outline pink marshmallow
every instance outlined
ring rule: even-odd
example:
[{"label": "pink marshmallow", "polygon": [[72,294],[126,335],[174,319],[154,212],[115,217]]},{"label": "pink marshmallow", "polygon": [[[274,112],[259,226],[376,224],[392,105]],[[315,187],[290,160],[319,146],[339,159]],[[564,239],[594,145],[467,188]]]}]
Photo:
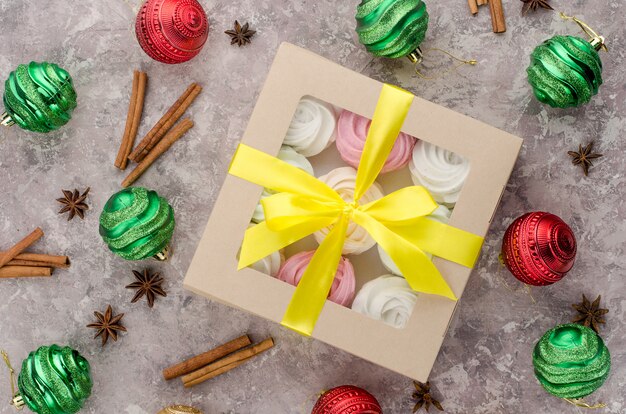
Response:
[{"label": "pink marshmallow", "polygon": [[[338,122],[336,144],[341,157],[345,162],[355,168],[358,168],[361,156],[370,126],[371,120],[346,110],[342,110]],[[380,173],[384,173],[400,169],[407,165],[411,158],[413,149],[417,141],[416,138],[401,132],[398,136],[392,149]]]},{"label": "pink marshmallow", "polygon": [[[339,263],[335,277],[328,298],[331,301],[344,306],[349,307],[354,299],[356,283],[354,269],[350,261],[346,258],[342,257]],[[281,267],[276,277],[281,280],[295,286],[299,283],[305,270],[316,251],[304,251],[296,254],[288,259]]]}]

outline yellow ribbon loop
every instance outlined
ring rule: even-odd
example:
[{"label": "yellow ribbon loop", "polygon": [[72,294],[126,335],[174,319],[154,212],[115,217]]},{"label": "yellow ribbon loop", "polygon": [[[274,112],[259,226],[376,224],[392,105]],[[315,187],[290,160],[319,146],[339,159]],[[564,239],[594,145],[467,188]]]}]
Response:
[{"label": "yellow ribbon loop", "polygon": [[[277,192],[261,201],[267,220],[246,230],[239,261],[239,270],[323,228],[332,228],[316,251],[306,269],[285,313],[282,324],[305,335],[310,335],[323,308],[332,284],[341,255],[348,225],[351,221],[363,227],[394,261],[412,288],[420,292],[439,295],[456,300],[455,295],[425,252],[468,267],[473,267],[481,249],[483,238],[427,218],[438,206],[425,188],[417,186],[407,187],[362,206],[355,200],[344,201],[338,193],[324,183],[301,170],[278,159],[240,143],[231,164],[229,173]],[[396,140],[413,99],[413,94],[396,87],[384,85],[374,114],[357,173],[355,199],[359,199],[373,183],[384,164]]]}]

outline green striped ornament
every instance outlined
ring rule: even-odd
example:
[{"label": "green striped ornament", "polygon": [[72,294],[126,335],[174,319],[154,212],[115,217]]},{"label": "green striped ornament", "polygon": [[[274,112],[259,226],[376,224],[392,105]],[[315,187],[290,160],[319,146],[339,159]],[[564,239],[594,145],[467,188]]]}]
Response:
[{"label": "green striped ornament", "polygon": [[530,57],[531,65],[527,68],[528,80],[533,89],[534,94],[539,101],[558,108],[576,107],[588,103],[597,92],[602,82],[602,63],[595,47],[588,41],[576,36],[559,36],[547,40],[534,49]]},{"label": "green striped ornament", "polygon": [[44,62],[32,62],[27,65],[23,64],[19,65],[15,71],[11,72],[5,83],[5,89],[3,98],[6,114],[11,118],[7,121],[3,115],[3,123],[8,124],[11,120],[24,129],[36,132],[46,133],[55,130],[64,125],[70,120],[72,112],[77,105],[77,96],[73,86],[72,79],[69,73],[55,64]]},{"label": "green striped ornament", "polygon": [[160,196],[154,191],[139,187],[130,187],[112,195],[106,203],[100,217],[100,234],[110,250],[127,260],[142,260],[156,255],[166,250],[172,236],[175,227],[174,212],[167,200]]},{"label": "green striped ornament", "polygon": [[41,347],[32,353],[23,361],[21,372],[18,379],[18,390],[25,404],[34,412],[40,414],[73,414],[78,412],[83,406],[86,399],[90,396],[93,384],[90,374],[90,366],[87,360],[75,350],[66,346],[51,345]]},{"label": "green striped ornament", "polygon": [[424,39],[428,26],[429,17],[427,12],[425,3],[421,0],[362,0],[358,6],[355,18],[357,22],[356,31],[360,41],[370,53],[378,57],[397,58],[407,56],[416,51]]}]

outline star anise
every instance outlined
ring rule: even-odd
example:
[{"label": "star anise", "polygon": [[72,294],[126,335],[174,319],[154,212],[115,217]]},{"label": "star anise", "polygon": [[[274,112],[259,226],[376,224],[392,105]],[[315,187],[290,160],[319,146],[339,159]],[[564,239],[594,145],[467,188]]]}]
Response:
[{"label": "star anise", "polygon": [[251,39],[256,32],[255,30],[249,30],[249,23],[246,22],[242,27],[236,19],[234,26],[234,30],[226,30],[225,33],[231,37],[231,45],[236,44],[240,47],[247,43],[251,43]]},{"label": "star anise", "polygon": [[102,347],[107,343],[109,336],[115,341],[117,341],[118,331],[122,331],[127,332],[127,330],[121,323],[124,313],[113,316],[112,306],[109,304],[104,314],[97,311],[93,312],[98,321],[87,325],[87,327],[97,329],[97,332],[94,339],[101,335],[102,341]]},{"label": "star anise", "polygon": [[68,190],[62,190],[64,196],[63,198],[59,198],[56,200],[64,206],[59,210],[58,214],[69,212],[68,218],[67,220],[69,221],[73,219],[75,215],[79,216],[82,219],[84,219],[84,212],[90,207],[84,202],[90,190],[89,186],[82,195],[81,195],[76,188],[73,192]]},{"label": "star anise", "polygon": [[581,165],[585,176],[588,176],[589,167],[594,165],[591,160],[604,156],[601,154],[592,152],[594,143],[595,142],[591,142],[584,147],[579,143],[579,152],[572,151],[568,151],[569,156],[573,157],[572,162],[575,165]]},{"label": "star anise", "polygon": [[161,284],[163,283],[163,279],[159,273],[150,274],[146,268],[143,273],[133,270],[133,273],[137,281],[125,286],[129,289],[138,289],[130,303],[136,302],[145,295],[147,299],[149,308],[152,308],[157,294],[165,297],[167,296],[166,292],[162,289]]},{"label": "star anise", "polygon": [[535,11],[540,7],[545,9],[554,10],[550,5],[549,6],[548,0],[521,0],[524,4],[523,8],[523,12],[524,14],[528,12],[530,10]]},{"label": "star anise", "polygon": [[591,303],[583,293],[583,302],[579,304],[573,304],[572,307],[580,313],[572,320],[572,322],[581,324],[587,327],[591,327],[596,333],[599,333],[599,324],[604,324],[605,322],[603,315],[607,314],[610,310],[601,308],[600,307],[601,294]]},{"label": "star anise", "polygon": [[444,410],[440,402],[433,398],[430,392],[430,384],[428,380],[425,384],[414,380],[414,385],[416,390],[413,394],[413,398],[417,400],[412,412],[415,413],[423,407],[428,413],[431,405],[438,409],[440,411],[444,411]]}]

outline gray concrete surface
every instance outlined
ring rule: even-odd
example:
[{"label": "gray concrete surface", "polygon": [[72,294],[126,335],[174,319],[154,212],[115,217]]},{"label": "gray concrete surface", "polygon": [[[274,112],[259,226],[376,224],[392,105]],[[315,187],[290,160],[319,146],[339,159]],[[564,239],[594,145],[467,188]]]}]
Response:
[{"label": "gray concrete surface", "polygon": [[[580,16],[605,35],[611,52],[603,55],[605,84],[590,104],[580,109],[552,110],[532,99],[524,71],[533,46],[555,34],[580,34],[577,25],[561,21],[557,14],[543,11],[521,17],[521,1],[505,0],[508,30],[504,35],[493,35],[487,7],[472,18],[465,1],[427,2],[432,19],[424,47],[440,47],[478,60],[480,64],[429,82],[415,76],[408,61],[387,61],[370,57],[355,39],[353,14],[357,1],[201,0],[210,18],[211,33],[203,53],[189,63],[171,67],[150,60],[139,48],[132,29],[139,0],[1,0],[0,5],[0,72],[4,78],[17,64],[37,59],[57,62],[73,74],[80,104],[68,126],[45,137],[14,128],[2,130],[0,138],[0,246],[4,249],[39,225],[47,234],[32,250],[71,255],[74,265],[48,279],[0,280],[0,346],[7,349],[17,364],[31,350],[48,343],[65,343],[77,348],[92,362],[95,390],[83,413],[152,414],[171,402],[194,405],[208,413],[307,413],[320,390],[344,383],[362,385],[378,397],[387,414],[411,412],[411,380],[237,310],[194,296],[182,289],[182,280],[221,184],[234,149],[250,115],[279,42],[293,42],[376,79],[400,85],[425,98],[523,137],[525,144],[482,253],[430,378],[448,413],[558,413],[585,412],[546,394],[534,379],[530,354],[535,342],[545,330],[574,316],[570,305],[584,293],[594,297],[599,293],[610,310],[602,333],[613,355],[613,370],[604,387],[589,399],[609,404],[601,413],[626,413],[626,320],[624,165],[626,114],[624,0],[601,2],[551,0],[554,7]],[[190,112],[197,126],[138,182],[168,197],[176,211],[175,254],[169,264],[124,262],[105,249],[97,231],[99,213],[109,195],[118,190],[123,174],[112,166],[123,128],[133,68],[142,68],[150,76],[144,120],[139,132],[144,134],[189,82],[198,80],[205,88]],[[559,215],[573,227],[579,241],[578,263],[568,277],[554,286],[534,290],[535,304],[497,261],[502,232],[515,217],[529,210],[546,210]],[[222,377],[186,391],[179,382],[165,383],[160,376],[162,367],[248,331],[257,338],[272,334],[278,346],[266,355]],[[144,302],[129,304],[133,293],[123,288],[132,280],[131,270],[148,266],[163,273],[168,297],[159,299],[151,311]],[[129,332],[103,350],[85,325],[92,321],[93,310],[104,310],[109,303],[122,313]],[[56,214],[61,189],[92,187],[86,219],[69,222]],[[571,163],[566,152],[593,139],[604,156],[586,179]],[[251,45],[237,49],[223,33],[235,20],[248,21],[258,32]],[[0,401],[9,401],[8,376],[0,369]],[[0,414],[13,411],[2,402]]]}]

